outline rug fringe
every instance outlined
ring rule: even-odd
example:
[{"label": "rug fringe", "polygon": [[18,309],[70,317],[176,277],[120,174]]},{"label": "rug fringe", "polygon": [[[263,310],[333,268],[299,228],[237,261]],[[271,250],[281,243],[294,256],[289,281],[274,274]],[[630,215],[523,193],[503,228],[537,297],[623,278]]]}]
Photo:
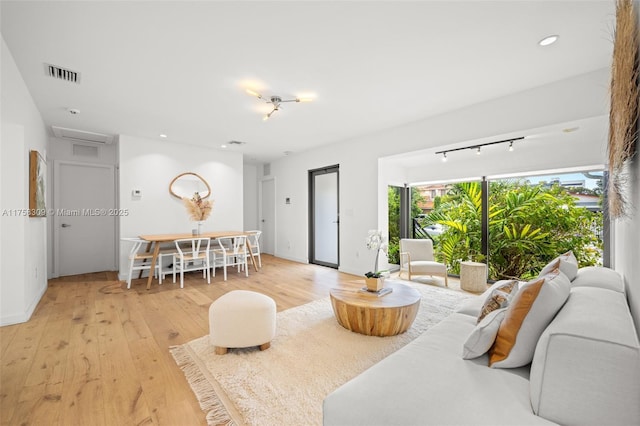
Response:
[{"label": "rug fringe", "polygon": [[200,405],[201,409],[207,413],[206,419],[209,426],[236,426],[236,424],[231,418],[226,408],[217,395],[214,388],[201,371],[185,347],[181,346],[172,346],[169,349],[177,364],[182,371],[196,396]]}]

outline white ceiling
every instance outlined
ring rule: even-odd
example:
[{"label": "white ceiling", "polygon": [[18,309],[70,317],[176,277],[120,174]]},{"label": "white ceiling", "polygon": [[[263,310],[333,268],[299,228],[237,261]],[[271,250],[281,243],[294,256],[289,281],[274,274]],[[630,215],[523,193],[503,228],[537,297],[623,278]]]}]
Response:
[{"label": "white ceiling", "polygon": [[[339,1],[309,2],[188,1],[160,2],[147,1],[1,2],[1,31],[47,125],[157,139],[164,132],[170,141],[217,147],[231,140],[247,142],[244,146],[227,148],[242,152],[247,162],[267,162],[283,156],[285,151],[297,152],[420,120],[434,115],[609,66],[612,49],[611,36],[614,19],[614,1]],[[288,103],[267,122],[261,121],[267,105],[245,93],[245,88],[286,97],[315,94],[313,103]],[[43,62],[63,66],[81,73],[80,85],[46,77]],[[559,42],[544,49],[536,43],[548,34],[560,34]],[[81,110],[79,115],[68,114],[68,107]]]}]

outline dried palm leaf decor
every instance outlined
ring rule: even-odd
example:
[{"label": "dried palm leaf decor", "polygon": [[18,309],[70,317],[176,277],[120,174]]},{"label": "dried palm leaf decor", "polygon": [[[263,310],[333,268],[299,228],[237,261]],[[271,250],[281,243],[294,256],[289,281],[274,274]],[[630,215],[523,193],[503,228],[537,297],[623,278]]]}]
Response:
[{"label": "dried palm leaf decor", "polygon": [[638,34],[637,14],[632,0],[616,0],[616,22],[610,87],[611,97],[608,152],[609,170],[609,185],[608,192],[610,217],[619,218],[628,215],[628,209],[625,190],[627,179],[624,166],[626,161],[632,157],[636,151],[636,144],[638,137],[638,116],[640,109],[640,86],[638,53],[640,42]]},{"label": "dried palm leaf decor", "polygon": [[196,221],[202,221],[206,220],[209,216],[212,210],[212,201],[208,200],[203,200],[197,191],[192,198],[183,197],[182,199],[191,220]]}]

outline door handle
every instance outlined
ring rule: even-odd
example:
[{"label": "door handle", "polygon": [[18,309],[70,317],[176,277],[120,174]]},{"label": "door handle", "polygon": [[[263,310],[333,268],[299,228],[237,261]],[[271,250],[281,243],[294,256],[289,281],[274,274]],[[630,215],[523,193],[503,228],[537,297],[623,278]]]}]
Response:
[{"label": "door handle", "polygon": [[63,228],[69,227],[72,225],[64,223],[61,225]]}]

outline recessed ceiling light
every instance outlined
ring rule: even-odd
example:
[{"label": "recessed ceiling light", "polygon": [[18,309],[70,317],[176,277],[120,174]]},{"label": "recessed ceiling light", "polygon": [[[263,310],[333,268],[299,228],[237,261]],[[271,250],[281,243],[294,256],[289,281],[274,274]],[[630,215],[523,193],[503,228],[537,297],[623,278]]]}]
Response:
[{"label": "recessed ceiling light", "polygon": [[219,147],[223,148],[227,148],[227,145],[224,144]]},{"label": "recessed ceiling light", "polygon": [[541,46],[547,46],[552,44],[556,42],[559,38],[559,36],[557,35],[550,35],[540,40],[538,44]]},{"label": "recessed ceiling light", "polygon": [[165,134],[160,134],[159,137],[163,138],[167,138],[167,135]]}]

